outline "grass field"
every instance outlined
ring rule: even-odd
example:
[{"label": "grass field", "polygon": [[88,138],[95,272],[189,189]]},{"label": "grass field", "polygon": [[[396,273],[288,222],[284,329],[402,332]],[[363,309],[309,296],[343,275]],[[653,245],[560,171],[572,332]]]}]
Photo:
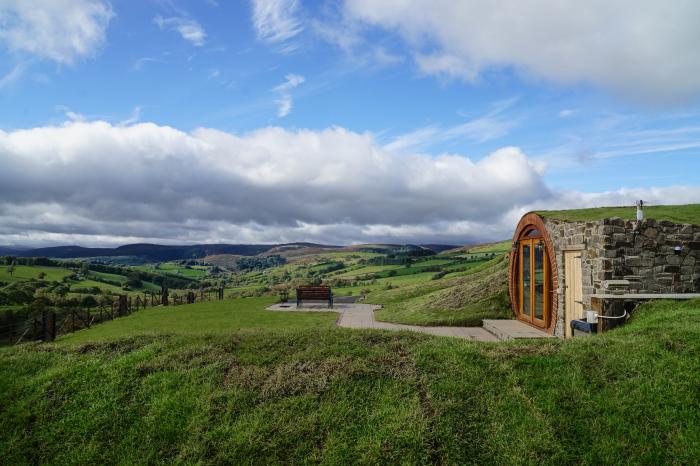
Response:
[{"label": "grass field", "polygon": [[188,305],[148,308],[125,317],[70,334],[60,339],[64,342],[79,342],[120,338],[137,335],[172,334],[227,334],[240,331],[250,331],[258,329],[323,328],[333,327],[338,317],[337,313],[297,313],[271,312],[263,310],[277,300],[269,298],[242,298],[237,300],[207,301]]},{"label": "grass field", "polygon": [[398,269],[403,266],[397,265],[372,265],[370,266],[365,266],[358,268],[342,273],[332,276],[335,278],[354,278],[365,275],[375,273]]},{"label": "grass field", "polygon": [[337,287],[333,289],[335,295],[340,296],[350,294],[356,295],[363,290],[369,290],[374,291],[386,288],[390,283],[392,287],[401,287],[429,281],[431,277],[436,273],[433,272],[425,272],[420,273],[375,279],[375,283],[369,283],[364,285],[360,285],[344,287]]},{"label": "grass field", "polygon": [[121,283],[121,284],[125,284],[127,280],[126,276],[108,273],[102,272],[90,271],[87,276],[87,278],[98,278],[106,280],[109,280]]},{"label": "grass field", "polygon": [[[319,328],[221,332],[216,335],[198,334],[171,322],[188,320],[186,305],[156,318],[140,312],[132,316],[165,326],[159,334],[120,338],[119,318],[106,334],[93,330],[53,344],[29,344],[0,350],[0,455],[3,463],[101,464],[114,463],[353,464],[696,464],[700,454],[700,301],[682,303],[657,302],[640,308],[627,326],[600,336],[563,341],[523,341],[488,344],[416,334]],[[212,325],[231,320],[230,328],[247,328],[246,317],[261,312],[266,300],[243,300],[245,310],[210,310]],[[285,327],[305,315],[285,314],[270,326]]]},{"label": "grass field", "polygon": [[202,278],[207,276],[208,274],[207,270],[200,268],[188,268],[172,263],[160,263],[155,269],[155,270],[178,275],[188,278]]},{"label": "grass field", "polygon": [[26,266],[20,265],[16,265],[12,276],[8,271],[8,266],[0,266],[0,281],[5,282],[13,282],[32,279],[38,279],[38,275],[42,272],[46,274],[44,281],[59,281],[72,273],[69,269],[57,267]]},{"label": "grass field", "polygon": [[[574,210],[552,211],[543,211],[537,212],[543,216],[569,221],[592,221],[612,217],[618,217],[630,220],[636,219],[636,207],[603,207],[601,208],[594,208]],[[686,223],[700,225],[700,204],[690,204],[686,205],[676,205],[650,206],[644,207],[645,218],[652,218],[658,220],[666,220],[682,224]]]},{"label": "grass field", "polygon": [[85,288],[96,287],[106,291],[110,291],[114,293],[121,294],[125,293],[121,287],[113,285],[92,280],[82,280],[82,281],[71,282],[70,290],[74,292],[80,289]]}]

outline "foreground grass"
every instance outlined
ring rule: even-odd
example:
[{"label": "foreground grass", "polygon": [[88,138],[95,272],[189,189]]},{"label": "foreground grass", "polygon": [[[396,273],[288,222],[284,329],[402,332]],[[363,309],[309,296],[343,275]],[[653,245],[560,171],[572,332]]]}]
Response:
[{"label": "foreground grass", "polygon": [[277,300],[271,298],[243,298],[232,300],[202,302],[188,305],[148,308],[122,318],[117,319],[61,337],[61,342],[72,343],[119,338],[138,335],[181,334],[228,334],[239,331],[253,331],[261,329],[322,328],[334,327],[339,314],[332,312],[315,312],[303,313],[269,312],[264,309]]},{"label": "foreground grass", "polygon": [[[623,219],[630,220],[636,219],[636,207],[602,207],[600,208],[594,208],[571,210],[549,211],[543,211],[537,212],[543,216],[568,221],[593,221],[613,217],[619,217]],[[652,206],[644,207],[645,218],[649,218],[659,220],[666,220],[682,224],[691,224],[700,225],[700,204],[690,204],[686,205],[674,205]]]},{"label": "foreground grass", "polygon": [[38,463],[214,463],[259,464],[293,463],[512,464],[534,463],[553,464],[694,464],[700,456],[700,301],[681,304],[657,303],[643,307],[626,327],[601,336],[566,341],[526,341],[490,345],[417,334],[333,329],[265,330],[214,335],[155,335],[121,338],[117,340],[82,343],[29,344],[0,351],[0,457],[5,464]]}]

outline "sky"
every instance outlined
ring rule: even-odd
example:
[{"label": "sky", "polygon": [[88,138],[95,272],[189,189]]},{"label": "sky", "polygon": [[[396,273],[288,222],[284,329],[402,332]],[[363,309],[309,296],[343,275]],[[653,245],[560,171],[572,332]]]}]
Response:
[{"label": "sky", "polygon": [[59,245],[110,246],[138,242],[173,244],[204,243],[270,243],[304,241],[338,244],[377,242],[464,244],[509,238],[520,215],[531,210],[617,205],[698,203],[700,197],[700,2],[633,0],[506,0],[499,2],[484,0],[191,0],[0,0],[0,245]]}]

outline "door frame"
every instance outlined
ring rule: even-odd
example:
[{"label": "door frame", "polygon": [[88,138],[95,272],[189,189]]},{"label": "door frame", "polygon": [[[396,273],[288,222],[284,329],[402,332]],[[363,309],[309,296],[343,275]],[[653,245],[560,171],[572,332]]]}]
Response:
[{"label": "door frame", "polygon": [[[583,300],[582,250],[577,249],[563,251],[564,273],[564,332],[565,338],[573,337],[570,323],[572,319],[579,318],[583,318]],[[579,295],[577,301],[577,290]]]}]

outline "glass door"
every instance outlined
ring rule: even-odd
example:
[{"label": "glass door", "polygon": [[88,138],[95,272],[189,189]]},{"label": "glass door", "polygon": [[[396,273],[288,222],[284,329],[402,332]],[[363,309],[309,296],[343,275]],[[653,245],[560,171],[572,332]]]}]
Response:
[{"label": "glass door", "polygon": [[527,320],[531,320],[531,310],[532,306],[531,299],[531,286],[532,282],[531,265],[531,240],[523,240],[521,244],[520,255],[520,291],[520,305],[521,317]]},{"label": "glass door", "polygon": [[549,307],[548,295],[549,291],[549,270],[545,244],[542,238],[527,238],[520,241],[520,284],[520,319],[542,327],[546,326],[548,317]]}]

